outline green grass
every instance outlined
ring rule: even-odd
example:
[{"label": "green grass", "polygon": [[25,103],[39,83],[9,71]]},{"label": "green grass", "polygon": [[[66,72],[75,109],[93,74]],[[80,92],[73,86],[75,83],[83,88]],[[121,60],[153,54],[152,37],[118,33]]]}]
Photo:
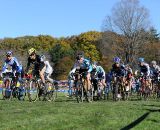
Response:
[{"label": "green grass", "polygon": [[136,124],[133,125],[133,130],[160,130],[160,101],[118,101],[120,102],[105,101],[89,103],[86,102],[77,104],[75,100],[66,98],[66,97],[62,95],[54,102],[49,102],[39,101],[32,103],[25,101],[8,101],[0,100],[0,129],[5,130],[24,130],[22,129],[31,130],[89,130],[119,130],[132,123],[139,118],[144,118],[144,120],[140,121]]}]

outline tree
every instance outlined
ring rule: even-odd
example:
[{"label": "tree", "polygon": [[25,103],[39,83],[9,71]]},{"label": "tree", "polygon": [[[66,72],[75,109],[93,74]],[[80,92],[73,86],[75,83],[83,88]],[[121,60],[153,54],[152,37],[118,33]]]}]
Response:
[{"label": "tree", "polygon": [[151,27],[147,34],[146,34],[147,36],[146,37],[148,41],[145,47],[144,45],[140,54],[142,55],[140,56],[142,56],[149,62],[153,60],[156,60],[159,65],[160,61],[160,47],[159,34],[158,34],[156,29],[152,27]]},{"label": "tree", "polygon": [[136,60],[138,53],[139,50],[145,42],[146,38],[146,37],[145,33],[149,26],[149,14],[148,10],[144,7],[139,5],[139,1],[137,0],[120,0],[112,9],[112,11],[111,16],[109,16],[105,19],[103,27],[103,32],[102,44],[109,44],[108,46],[110,49],[114,45],[115,48],[119,48],[120,43],[117,43],[116,39],[112,39],[113,42],[105,42],[109,40],[106,39],[111,39],[110,35],[106,35],[106,33],[111,32],[118,34],[116,35],[121,35],[121,36],[123,40],[120,41],[121,45],[121,52],[114,52],[114,55],[117,55],[123,58],[126,63],[130,62],[134,62]]},{"label": "tree", "polygon": [[152,26],[149,30],[149,34],[147,35],[149,35],[149,39],[148,39],[151,43],[156,42],[158,43],[160,38],[159,37],[159,33],[157,33],[157,30],[153,27]]},{"label": "tree", "polygon": [[93,31],[89,31],[91,32],[88,32],[80,34],[76,40],[76,44],[73,45],[73,48],[75,48],[80,51],[83,51],[86,57],[90,58],[93,61],[99,61],[101,59],[101,55],[96,45],[99,40],[101,36],[101,33],[99,32]]}]

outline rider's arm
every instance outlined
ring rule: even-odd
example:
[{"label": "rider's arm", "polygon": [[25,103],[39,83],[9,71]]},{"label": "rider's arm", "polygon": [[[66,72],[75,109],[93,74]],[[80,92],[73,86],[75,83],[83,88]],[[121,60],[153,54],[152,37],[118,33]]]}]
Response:
[{"label": "rider's arm", "polygon": [[21,66],[20,65],[18,61],[14,56],[13,58],[14,62],[15,62],[17,67]]},{"label": "rider's arm", "polygon": [[17,59],[14,57],[13,56],[14,63],[16,67],[14,71],[21,72],[22,68],[22,67],[19,63]]},{"label": "rider's arm", "polygon": [[160,66],[157,65],[157,71],[160,72]]},{"label": "rider's arm", "polygon": [[73,79],[73,74],[75,73],[76,69],[77,68],[74,68],[69,72],[68,79]]},{"label": "rider's arm", "polygon": [[5,70],[7,69],[7,63],[5,62],[2,68],[2,73],[6,71]]},{"label": "rider's arm", "polygon": [[103,68],[101,67],[103,66],[99,66],[101,71],[103,72],[103,76],[105,77],[105,72]]},{"label": "rider's arm", "polygon": [[148,64],[145,64],[145,65],[147,68],[147,76],[151,75],[150,74],[150,68]]}]

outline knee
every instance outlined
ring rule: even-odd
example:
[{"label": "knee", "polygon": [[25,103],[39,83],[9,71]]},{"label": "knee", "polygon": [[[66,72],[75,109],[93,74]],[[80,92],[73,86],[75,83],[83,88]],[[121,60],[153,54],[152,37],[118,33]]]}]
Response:
[{"label": "knee", "polygon": [[39,72],[40,76],[43,76],[43,72],[41,71]]}]

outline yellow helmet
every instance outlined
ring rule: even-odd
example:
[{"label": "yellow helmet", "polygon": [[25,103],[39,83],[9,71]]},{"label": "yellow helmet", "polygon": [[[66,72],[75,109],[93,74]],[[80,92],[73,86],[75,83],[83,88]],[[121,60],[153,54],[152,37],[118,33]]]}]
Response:
[{"label": "yellow helmet", "polygon": [[32,48],[28,50],[28,54],[31,55],[32,53],[36,53],[36,50],[33,48]]}]

